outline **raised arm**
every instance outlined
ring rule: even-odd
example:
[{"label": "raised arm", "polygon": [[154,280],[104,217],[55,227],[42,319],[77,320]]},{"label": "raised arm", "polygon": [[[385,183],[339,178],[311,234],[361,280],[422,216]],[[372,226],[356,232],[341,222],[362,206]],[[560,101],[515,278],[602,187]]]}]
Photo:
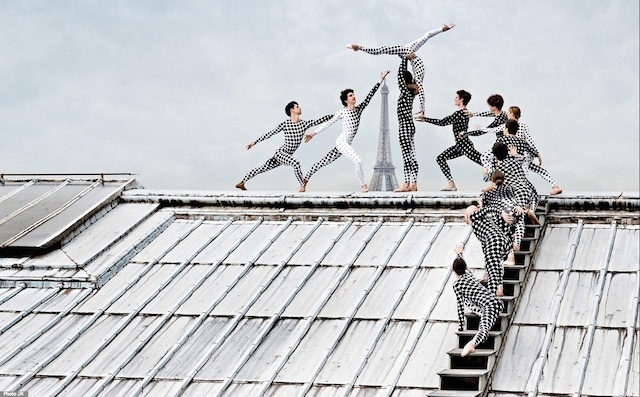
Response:
[{"label": "raised arm", "polygon": [[257,144],[257,143],[267,139],[282,131],[283,130],[284,122],[280,123],[277,127],[261,136],[257,139],[246,146],[246,150],[250,149]]}]

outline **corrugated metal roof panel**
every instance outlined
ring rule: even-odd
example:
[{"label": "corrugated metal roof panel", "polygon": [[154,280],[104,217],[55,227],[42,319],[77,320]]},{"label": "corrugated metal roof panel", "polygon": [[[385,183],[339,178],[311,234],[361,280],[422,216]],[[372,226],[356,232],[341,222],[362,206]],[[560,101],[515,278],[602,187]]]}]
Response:
[{"label": "corrugated metal roof panel", "polygon": [[[485,274],[481,246],[461,219],[460,205],[469,198],[455,197],[455,210],[443,208],[448,199],[440,198],[434,213],[428,205],[407,212],[376,196],[380,209],[367,197],[323,198],[326,203],[312,209],[321,221],[284,197],[268,197],[283,208],[268,206],[260,196],[252,197],[249,212],[235,204],[243,198],[216,196],[230,207],[175,205],[180,202],[124,202],[78,231],[69,243],[74,259],[87,258],[85,269],[99,271],[120,264],[109,281],[97,290],[79,289],[0,288],[0,323],[8,324],[0,336],[0,389],[15,387],[16,375],[22,375],[28,389],[52,395],[116,395],[177,395],[182,387],[187,395],[285,394],[302,392],[322,396],[420,396],[441,386],[437,373],[450,365],[447,352],[457,346],[457,317],[450,270],[455,242],[466,241],[465,257],[477,276]],[[509,329],[491,387],[504,395],[578,393],[606,395],[639,386],[637,291],[640,287],[637,227],[627,216],[620,224],[594,223],[563,213],[557,218],[549,217],[513,324]],[[1,259],[4,277],[80,277],[61,249],[43,255]],[[607,379],[598,384],[593,378],[604,372]],[[608,270],[605,251],[612,246]],[[85,280],[97,276],[84,272]],[[405,197],[402,205],[414,206]],[[191,194],[189,204],[199,201]],[[560,209],[575,205],[571,200]]]},{"label": "corrugated metal roof panel", "polygon": [[137,186],[134,180],[108,181],[101,179],[92,181],[71,180],[57,181],[34,180],[28,183],[11,181],[4,182],[0,204],[0,248],[9,247],[14,249],[23,248],[39,249],[48,247],[64,239],[71,230],[87,220],[104,206],[118,196],[124,189]]}]

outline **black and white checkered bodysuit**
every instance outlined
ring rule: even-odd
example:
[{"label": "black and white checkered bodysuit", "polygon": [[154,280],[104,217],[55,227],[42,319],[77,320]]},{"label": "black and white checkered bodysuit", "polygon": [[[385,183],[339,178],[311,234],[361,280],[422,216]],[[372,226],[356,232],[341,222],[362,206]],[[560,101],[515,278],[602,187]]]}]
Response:
[{"label": "black and white checkered bodysuit", "polygon": [[448,116],[443,119],[425,118],[425,122],[440,126],[452,125],[455,145],[448,148],[437,156],[437,163],[448,181],[454,181],[450,169],[447,163],[448,160],[454,159],[464,155],[481,166],[481,154],[475,148],[472,142],[466,135],[460,138],[459,134],[467,132],[469,120],[463,109],[461,109]]},{"label": "black and white checkered bodysuit", "polygon": [[464,330],[465,317],[464,314],[465,305],[469,307],[473,307],[473,311],[480,315],[480,319],[478,331],[472,340],[475,347],[487,340],[490,330],[496,322],[503,307],[501,300],[497,298],[494,294],[490,292],[476,280],[471,271],[467,270],[464,274],[459,277],[453,284],[453,289],[456,296],[457,306],[457,312],[459,324],[458,331]]},{"label": "black and white checkered bodysuit", "polygon": [[[523,166],[525,172],[525,176],[528,176],[528,172],[529,170],[538,174],[553,187],[556,186],[555,181],[547,170],[539,165],[533,162],[534,158],[538,156],[539,153],[533,140],[530,134],[528,125],[524,123],[519,123],[519,127],[515,136],[525,141],[531,149],[524,153],[525,159]],[[488,169],[490,174],[495,167],[495,160],[491,151],[491,148],[488,151],[482,154],[482,162],[484,167]],[[497,136],[503,132],[504,125],[487,130],[487,133],[496,133]],[[531,153],[537,153],[534,155]]]},{"label": "black and white checkered bodysuit", "polygon": [[[495,133],[497,138],[503,136],[503,130],[502,128],[506,122],[508,118],[506,112],[502,112],[496,116],[493,112],[487,111],[482,112],[474,112],[472,116],[479,117],[489,117],[494,116],[494,120],[486,127],[482,129],[478,130],[470,131],[468,133],[469,136],[479,136],[483,135],[487,133]],[[499,129],[497,128],[503,126]]]},{"label": "black and white checkered bodysuit", "polygon": [[503,263],[511,249],[512,241],[501,226],[499,221],[500,215],[500,211],[490,207],[484,207],[470,215],[472,231],[481,244],[488,276],[488,290],[494,295],[500,285],[501,287],[503,280]]},{"label": "black and white checkered bodysuit", "polygon": [[339,119],[342,123],[342,133],[336,138],[336,146],[332,149],[322,158],[313,165],[306,175],[304,179],[309,180],[313,174],[323,167],[331,163],[343,155],[355,164],[356,173],[360,181],[361,185],[366,185],[362,164],[362,160],[352,147],[351,144],[358,130],[359,125],[362,112],[367,106],[381,84],[377,82],[365,99],[352,110],[345,107],[337,111],[334,116],[315,130],[316,133],[320,133]]},{"label": "black and white checkered bodysuit", "polygon": [[397,102],[397,114],[399,125],[399,140],[403,159],[404,183],[417,183],[418,171],[419,167],[415,147],[415,126],[412,114],[412,108],[414,96],[408,88],[403,75],[403,71],[407,68],[407,59],[403,57],[398,72],[398,86],[400,90],[400,95]]},{"label": "black and white checkered bodysuit", "polygon": [[303,184],[303,177],[299,161],[293,157],[293,153],[297,150],[301,143],[305,132],[309,128],[327,121],[333,116],[327,115],[319,119],[294,122],[291,120],[282,121],[277,127],[258,138],[255,142],[260,142],[269,138],[283,131],[285,141],[283,145],[275,152],[275,154],[262,165],[248,172],[242,180],[243,184],[258,174],[268,171],[282,165],[287,165],[293,167],[295,175],[299,183]]},{"label": "black and white checkered bodysuit", "polygon": [[504,183],[513,187],[518,205],[523,208],[536,209],[539,201],[537,192],[535,188],[525,176],[523,166],[524,156],[518,154],[515,156],[509,156],[501,161],[497,161],[496,169],[503,171],[505,175],[505,179]]},{"label": "black and white checkered bodysuit", "polygon": [[[360,50],[373,55],[387,54],[388,55],[398,55],[403,57],[409,53],[415,53],[430,38],[445,31],[442,27],[428,32],[418,39],[405,45],[388,46],[378,47],[360,47]],[[410,60],[413,72],[414,79],[419,87],[419,93],[420,111],[424,113],[425,107],[425,96],[423,84],[425,70],[423,61],[416,55],[412,60]]]},{"label": "black and white checkered bodysuit", "polygon": [[520,245],[525,232],[525,227],[524,214],[518,214],[515,208],[518,205],[516,196],[513,187],[502,183],[496,187],[481,194],[482,207],[490,207],[494,208],[498,211],[504,211],[512,214],[514,218],[513,224],[509,225],[505,221],[500,219],[499,224],[505,233],[513,239],[513,244]]}]

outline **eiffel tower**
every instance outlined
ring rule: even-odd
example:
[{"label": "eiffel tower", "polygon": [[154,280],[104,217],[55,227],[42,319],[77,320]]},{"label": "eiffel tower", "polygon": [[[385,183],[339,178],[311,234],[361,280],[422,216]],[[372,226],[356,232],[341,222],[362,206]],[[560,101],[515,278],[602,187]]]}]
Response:
[{"label": "eiffel tower", "polygon": [[376,163],[374,167],[374,171],[369,186],[369,190],[374,191],[392,191],[398,187],[398,183],[395,173],[395,167],[392,162],[389,134],[388,99],[389,90],[385,82],[381,89],[381,98],[382,96],[381,108],[380,129]]}]

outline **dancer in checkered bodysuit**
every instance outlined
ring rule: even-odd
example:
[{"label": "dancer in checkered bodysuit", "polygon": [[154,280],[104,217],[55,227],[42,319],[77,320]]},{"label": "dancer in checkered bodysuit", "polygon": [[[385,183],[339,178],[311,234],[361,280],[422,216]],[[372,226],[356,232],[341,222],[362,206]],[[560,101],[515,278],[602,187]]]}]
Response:
[{"label": "dancer in checkered bodysuit", "polygon": [[503,271],[503,262],[507,257],[512,245],[512,241],[500,225],[501,211],[491,207],[484,207],[480,209],[476,206],[470,206],[465,211],[465,221],[471,225],[474,234],[481,244],[488,276],[488,282],[487,289],[493,294],[502,295]]},{"label": "dancer in checkered bodysuit", "polygon": [[[455,24],[445,24],[442,28],[433,30],[426,33],[418,39],[405,45],[400,45],[377,47],[365,47],[355,44],[347,45],[347,47],[355,51],[359,50],[374,55],[386,54],[389,55],[397,55],[403,57],[410,53],[414,53],[420,49],[425,42],[436,35],[445,31],[449,30],[455,26]],[[419,113],[424,114],[425,106],[425,95],[423,86],[424,72],[424,65],[422,60],[417,55],[412,59],[410,59],[411,64],[415,81],[419,88],[419,98],[420,106]]]},{"label": "dancer in checkered bodysuit", "polygon": [[258,143],[271,137],[283,131],[285,140],[284,144],[276,151],[274,155],[261,166],[255,168],[245,175],[243,179],[235,187],[246,191],[245,183],[256,175],[270,170],[282,165],[287,165],[293,167],[295,175],[301,185],[303,182],[303,177],[299,161],[293,157],[293,153],[297,150],[302,141],[305,131],[311,127],[320,124],[328,120],[333,116],[327,115],[315,120],[300,120],[302,110],[297,102],[293,101],[286,105],[285,112],[290,118],[283,122],[273,129],[245,147],[249,150]]},{"label": "dancer in checkered bodysuit", "polygon": [[504,263],[506,265],[514,265],[515,261],[514,252],[518,252],[525,233],[525,229],[524,216],[525,210],[518,205],[515,193],[513,187],[505,184],[504,181],[505,176],[503,172],[499,170],[495,170],[491,175],[492,185],[488,188],[483,190],[481,194],[481,202],[483,207],[491,207],[505,213],[511,217],[510,222],[500,219],[499,224],[507,236],[511,236],[513,243],[513,250],[510,250],[507,259]]},{"label": "dancer in checkered bodysuit", "polygon": [[542,168],[542,158],[534,143],[529,131],[528,125],[520,122],[521,112],[520,108],[516,106],[509,107],[509,118],[513,119],[519,123],[519,128],[516,136],[526,141],[530,147],[534,149],[537,154],[539,164],[535,164],[532,157],[526,159],[525,166],[526,166],[525,173],[530,170],[538,174],[551,185],[551,190],[550,194],[554,195],[562,193],[562,189],[559,187],[546,169]]},{"label": "dancer in checkered bodysuit", "polygon": [[453,284],[453,289],[456,296],[457,310],[459,324],[458,331],[464,330],[465,318],[464,313],[465,305],[469,307],[473,307],[473,311],[480,315],[480,319],[478,331],[471,341],[466,344],[462,351],[461,356],[464,357],[474,352],[476,347],[488,339],[489,332],[495,323],[503,309],[503,305],[500,299],[490,292],[476,280],[471,271],[467,269],[467,266],[462,254],[464,247],[460,242],[456,247],[455,251],[457,256],[453,263],[452,270],[457,276],[457,280]]},{"label": "dancer in checkered bodysuit", "polygon": [[534,186],[526,179],[523,168],[524,156],[518,154],[515,147],[508,148],[504,142],[496,142],[493,146],[492,151],[497,161],[497,169],[505,173],[505,184],[512,186],[515,192],[518,205],[524,209],[531,221],[535,224],[539,224],[539,221],[534,211],[537,207],[539,198]]},{"label": "dancer in checkered bodysuit", "polygon": [[[477,112],[467,112],[468,117],[494,117],[494,120],[486,127],[482,129],[479,129],[466,133],[470,136],[480,136],[488,133],[487,129],[491,129],[503,125],[507,119],[507,114],[501,110],[504,104],[504,98],[499,94],[493,94],[486,100],[489,107],[489,111]],[[502,130],[494,130],[493,132],[495,133],[497,138],[502,135]]]},{"label": "dancer in checkered bodysuit", "polygon": [[400,95],[397,102],[397,113],[399,125],[399,140],[401,148],[403,160],[404,182],[402,186],[393,191],[400,192],[417,191],[418,163],[415,148],[415,126],[412,114],[412,105],[416,94],[419,89],[410,72],[407,71],[407,61],[408,57],[403,57],[398,72],[398,86],[400,91]]},{"label": "dancer in checkered bodysuit", "polygon": [[441,170],[449,182],[449,186],[441,190],[445,191],[456,191],[457,189],[449,167],[447,161],[464,155],[481,166],[481,154],[477,151],[469,138],[463,134],[467,131],[468,127],[469,119],[466,114],[466,106],[471,99],[471,94],[463,90],[459,90],[454,100],[454,104],[458,107],[457,111],[443,119],[428,118],[421,116],[417,116],[415,120],[426,122],[440,126],[452,125],[455,145],[448,148],[436,157],[437,162]]},{"label": "dancer in checkered bodysuit", "polygon": [[[527,169],[526,162],[539,155],[536,149],[528,144],[524,139],[519,138],[516,134],[519,129],[519,125],[517,121],[513,119],[508,119],[502,126],[502,134],[498,136],[496,142],[501,142],[507,145],[507,147],[515,147],[517,154],[518,154],[524,157],[523,168],[525,179]],[[482,154],[481,158],[484,168],[489,172],[493,172],[495,170],[497,162],[493,153],[490,151]],[[500,127],[496,127],[494,130]]]},{"label": "dancer in checkered bodysuit", "polygon": [[305,142],[309,142],[313,137],[327,128],[338,120],[341,120],[343,132],[336,138],[336,146],[331,150],[321,159],[313,165],[306,175],[300,187],[299,191],[304,192],[306,189],[306,185],[313,174],[323,167],[333,162],[342,155],[346,157],[355,164],[356,173],[361,183],[361,192],[367,192],[368,188],[366,184],[362,164],[362,160],[352,147],[351,144],[357,132],[359,125],[362,112],[366,107],[376,92],[389,71],[383,71],[381,75],[380,79],[368,94],[364,101],[356,106],[356,98],[352,89],[342,90],[340,98],[345,107],[337,111],[333,117],[320,126],[314,131],[305,135]]},{"label": "dancer in checkered bodysuit", "polygon": [[[521,114],[520,108],[516,106],[512,106],[507,110],[508,119],[517,121],[519,126],[515,136],[525,141],[531,149],[524,153],[525,159],[523,165],[526,177],[529,170],[538,174],[551,185],[551,190],[550,194],[554,195],[562,193],[562,189],[557,184],[548,171],[541,166],[542,162],[541,154],[538,151],[529,131],[528,125],[519,121]],[[483,166],[490,175],[492,168],[490,168],[496,164],[490,148],[486,153],[483,153],[482,158]],[[498,126],[486,131],[488,133],[496,133],[496,135],[503,135],[503,126]],[[534,157],[538,157],[539,165],[533,162]],[[533,156],[532,153],[538,153]]]}]

